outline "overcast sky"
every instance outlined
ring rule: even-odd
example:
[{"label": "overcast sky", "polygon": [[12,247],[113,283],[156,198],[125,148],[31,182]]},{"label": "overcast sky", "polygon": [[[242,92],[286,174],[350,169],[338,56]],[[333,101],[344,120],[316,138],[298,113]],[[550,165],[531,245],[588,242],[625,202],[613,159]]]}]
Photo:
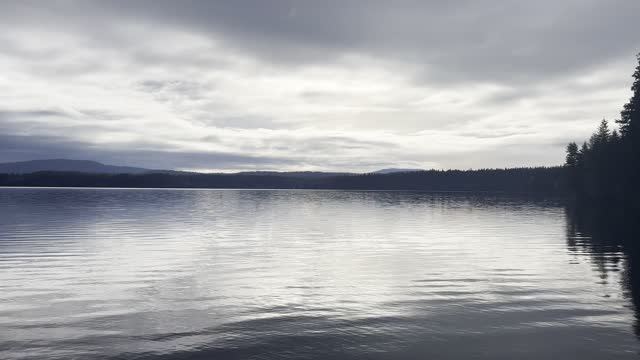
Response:
[{"label": "overcast sky", "polygon": [[50,158],[88,159],[120,165],[213,171],[259,170],[308,170],[369,171],[387,167],[436,168],[478,168],[561,164],[567,141],[585,139],[603,117],[614,120],[630,95],[631,75],[636,64],[635,55],[640,49],[640,0],[370,1],[163,1],[141,1],[0,1],[0,162]]}]

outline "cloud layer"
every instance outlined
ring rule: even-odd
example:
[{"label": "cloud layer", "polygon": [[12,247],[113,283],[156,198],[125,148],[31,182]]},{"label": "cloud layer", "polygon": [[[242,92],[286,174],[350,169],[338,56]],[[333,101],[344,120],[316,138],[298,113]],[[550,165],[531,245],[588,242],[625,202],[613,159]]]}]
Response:
[{"label": "cloud layer", "polygon": [[635,52],[640,51],[640,24],[634,18],[640,11],[640,3],[634,0],[508,1],[345,1],[326,2],[280,1],[31,1],[0,2],[0,162],[59,157],[96,160],[122,165],[214,171],[253,169],[367,171],[383,167],[470,168],[560,164],[565,142],[585,138],[602,116],[613,120],[628,97]]}]

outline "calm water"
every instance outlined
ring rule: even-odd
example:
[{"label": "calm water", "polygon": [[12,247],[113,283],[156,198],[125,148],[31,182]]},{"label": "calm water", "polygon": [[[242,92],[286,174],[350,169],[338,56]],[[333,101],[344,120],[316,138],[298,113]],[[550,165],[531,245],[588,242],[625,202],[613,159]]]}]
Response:
[{"label": "calm water", "polygon": [[342,359],[464,359],[475,358],[498,359],[595,359],[638,358],[640,347],[634,330],[637,326],[630,254],[623,247],[595,237],[568,216],[561,204],[500,197],[388,192],[82,189],[0,189],[0,359]]}]

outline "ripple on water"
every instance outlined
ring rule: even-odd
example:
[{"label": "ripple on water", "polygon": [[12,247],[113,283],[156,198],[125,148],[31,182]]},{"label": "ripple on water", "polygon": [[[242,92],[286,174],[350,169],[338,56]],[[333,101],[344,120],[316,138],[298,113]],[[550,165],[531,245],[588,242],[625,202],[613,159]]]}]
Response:
[{"label": "ripple on water", "polygon": [[204,359],[217,358],[268,359],[383,358],[387,359],[450,358],[635,358],[639,349],[633,330],[635,311],[623,287],[627,257],[619,246],[594,247],[589,236],[568,234],[565,210],[558,204],[506,197],[389,192],[84,189],[0,189],[0,305],[0,359]]}]

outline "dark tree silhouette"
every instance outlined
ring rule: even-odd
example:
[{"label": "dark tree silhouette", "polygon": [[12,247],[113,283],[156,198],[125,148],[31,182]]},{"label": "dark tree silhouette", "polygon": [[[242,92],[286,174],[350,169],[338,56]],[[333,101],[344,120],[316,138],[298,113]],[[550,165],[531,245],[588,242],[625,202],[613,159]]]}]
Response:
[{"label": "dark tree silhouette", "polygon": [[577,144],[574,142],[570,142],[567,147],[566,166],[571,167],[569,168],[574,168],[577,166],[579,157],[579,150]]},{"label": "dark tree silhouette", "polygon": [[622,136],[630,140],[637,140],[640,135],[640,52],[637,57],[639,63],[633,75],[634,81],[631,88],[633,94],[628,103],[626,104],[621,112],[621,118],[617,121],[620,125]]},{"label": "dark tree silhouette", "polygon": [[634,211],[640,209],[640,190],[637,185],[640,181],[640,53],[637,57],[639,63],[633,75],[634,81],[631,88],[633,95],[621,112],[621,118],[615,122],[620,125],[620,132],[610,129],[607,120],[603,119],[594,134],[590,137],[589,141],[584,143],[580,150],[576,152],[576,143],[571,143],[567,148],[566,166],[569,170],[569,184],[577,199],[610,204],[622,205]]},{"label": "dark tree silhouette", "polygon": [[600,124],[596,132],[592,136],[590,140],[590,144],[592,148],[598,151],[603,150],[598,148],[604,148],[610,139],[610,132],[607,119],[603,119]]},{"label": "dark tree silhouette", "polygon": [[384,174],[356,174],[319,177],[306,177],[302,174],[284,174],[280,175],[258,174],[253,175],[241,174],[178,174],[156,173],[134,174],[98,174],[71,172],[41,172],[26,174],[0,174],[0,186],[66,186],[89,187],[109,187],[208,188],[334,189],[367,190],[395,190],[495,192],[545,194],[560,194],[565,191],[564,176],[564,168],[559,167],[537,168],[491,169],[461,171],[457,170],[437,170]]}]

